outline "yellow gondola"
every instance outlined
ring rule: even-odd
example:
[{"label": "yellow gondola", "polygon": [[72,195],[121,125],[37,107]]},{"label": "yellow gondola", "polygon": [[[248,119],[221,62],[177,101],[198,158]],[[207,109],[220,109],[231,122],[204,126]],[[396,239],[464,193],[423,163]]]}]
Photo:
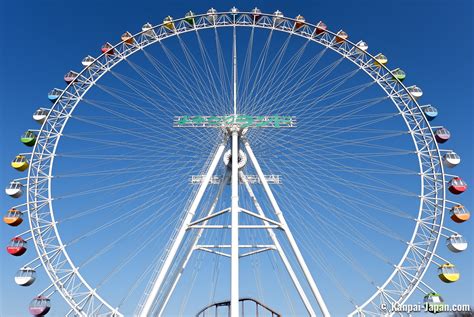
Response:
[{"label": "yellow gondola", "polygon": [[21,155],[17,155],[13,161],[11,162],[11,166],[15,169],[19,171],[25,171],[29,166],[28,160],[27,160],[25,156]]},{"label": "yellow gondola", "polygon": [[163,21],[163,26],[168,29],[172,31],[175,29],[174,23],[173,22],[173,18],[171,16],[167,16]]},{"label": "yellow gondola", "polygon": [[438,275],[441,280],[446,283],[451,283],[455,282],[460,279],[460,274],[457,270],[453,264],[447,263],[442,265],[438,268]]},{"label": "yellow gondola", "polygon": [[375,62],[374,60],[374,65],[381,67],[383,65],[387,64],[388,60],[386,56],[381,53],[380,53],[375,56],[374,55]]}]

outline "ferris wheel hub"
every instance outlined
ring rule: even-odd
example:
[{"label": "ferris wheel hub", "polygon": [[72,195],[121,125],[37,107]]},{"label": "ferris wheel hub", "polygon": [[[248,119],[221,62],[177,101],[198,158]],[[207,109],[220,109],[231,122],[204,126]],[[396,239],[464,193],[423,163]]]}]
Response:
[{"label": "ferris wheel hub", "polygon": [[[247,155],[241,150],[239,150],[238,164],[238,168],[241,169],[247,164]],[[224,164],[229,168],[233,167],[232,166],[232,155],[231,150],[229,150],[224,154],[223,158]]]}]

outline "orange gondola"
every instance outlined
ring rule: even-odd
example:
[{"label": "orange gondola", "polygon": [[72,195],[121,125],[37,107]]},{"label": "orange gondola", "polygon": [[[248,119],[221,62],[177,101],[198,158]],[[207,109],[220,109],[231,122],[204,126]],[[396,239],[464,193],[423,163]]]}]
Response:
[{"label": "orange gondola", "polygon": [[465,222],[466,221],[470,219],[470,213],[464,206],[460,205],[454,205],[450,210],[451,214],[451,218],[454,222],[459,223]]},{"label": "orange gondola", "polygon": [[3,218],[4,223],[11,226],[19,226],[23,221],[22,214],[19,210],[15,208],[12,208],[8,210],[6,215]]}]

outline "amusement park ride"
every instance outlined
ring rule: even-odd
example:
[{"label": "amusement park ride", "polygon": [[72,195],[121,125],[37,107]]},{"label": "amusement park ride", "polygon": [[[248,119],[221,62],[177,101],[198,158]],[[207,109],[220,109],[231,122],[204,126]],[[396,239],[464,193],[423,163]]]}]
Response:
[{"label": "amusement park ride", "polygon": [[[337,53],[363,71],[383,90],[396,107],[411,135],[419,162],[422,187],[420,206],[413,235],[402,258],[391,274],[366,301],[355,306],[349,316],[381,316],[380,303],[404,304],[416,289],[424,292],[424,300],[432,311],[444,303],[442,297],[422,280],[431,263],[438,267],[440,281],[447,283],[455,282],[461,277],[454,264],[435,253],[439,240],[445,239],[447,248],[454,253],[465,251],[468,244],[461,234],[445,227],[444,216],[448,214],[454,223],[469,221],[470,213],[463,205],[448,199],[449,192],[457,196],[467,190],[467,185],[459,176],[446,174],[444,169],[456,167],[461,161],[459,155],[452,151],[439,148],[452,137],[446,127],[436,127],[429,125],[438,115],[438,111],[433,105],[419,105],[418,100],[424,94],[418,86],[403,86],[406,75],[400,68],[387,69],[388,58],[381,53],[373,55],[368,52],[368,44],[362,41],[353,44],[345,31],[331,32],[323,21],[313,25],[299,15],[295,18],[287,18],[279,11],[267,15],[256,8],[248,12],[240,12],[235,7],[227,12],[218,12],[213,8],[203,15],[189,12],[182,18],[174,19],[168,15],[160,25],[145,24],[136,35],[126,31],[118,44],[104,43],[99,57],[88,56],[81,61],[84,68],[79,72],[70,71],[63,77],[68,86],[63,89],[55,88],[47,95],[53,106],[38,109],[32,117],[42,128],[28,130],[21,137],[21,142],[32,151],[16,155],[11,164],[16,171],[25,172],[26,176],[12,180],[5,191],[8,196],[19,199],[24,193],[27,201],[11,207],[3,218],[5,224],[15,227],[27,222],[31,229],[12,238],[6,251],[13,256],[24,256],[29,243],[35,247],[38,257],[22,266],[15,277],[15,283],[21,286],[30,286],[36,281],[36,269],[43,267],[52,283],[32,300],[29,310],[33,316],[45,316],[51,309],[51,296],[57,291],[69,306],[68,316],[122,316],[122,312],[82,276],[79,267],[75,265],[61,239],[56,225],[51,190],[52,168],[63,130],[76,107],[100,78],[129,56],[152,44],[192,31],[226,27],[232,29],[232,110],[220,115],[176,113],[169,125],[176,129],[212,129],[217,130],[216,149],[204,169],[204,174],[191,176],[191,182],[197,189],[188,206],[158,270],[137,310],[139,316],[166,315],[165,310],[175,289],[193,254],[205,252],[228,258],[230,265],[230,300],[213,303],[198,312],[196,316],[218,316],[218,310],[228,311],[229,316],[281,315],[255,298],[242,297],[240,290],[239,264],[241,259],[266,252],[273,252],[278,255],[309,316],[331,316],[330,311],[317,285],[319,275],[309,267],[285,217],[288,211],[281,208],[278,197],[270,185],[282,185],[282,177],[271,170],[264,170],[261,159],[253,149],[253,140],[247,135],[260,129],[288,130],[298,129],[299,117],[269,113],[257,115],[239,112],[238,95],[237,28],[241,27],[266,29],[284,32],[307,39]],[[230,242],[204,243],[201,238],[206,230],[230,230]],[[263,233],[271,242],[241,243],[240,235],[249,229]],[[206,214],[197,215],[203,199],[211,186],[219,188]],[[222,194],[230,185],[230,194],[227,207],[220,210],[216,207],[227,198]],[[253,204],[253,210],[244,208],[238,203],[245,195]],[[259,224],[245,224],[238,221],[243,214]],[[223,175],[215,174],[221,164],[227,167]],[[268,200],[270,209],[262,207],[261,199]],[[230,223],[218,221],[226,216],[230,218]],[[249,165],[256,174],[246,174]],[[256,186],[264,194],[264,198],[258,196]],[[190,236],[192,243],[184,244],[184,240]],[[282,247],[283,243],[289,245],[288,250]]]}]

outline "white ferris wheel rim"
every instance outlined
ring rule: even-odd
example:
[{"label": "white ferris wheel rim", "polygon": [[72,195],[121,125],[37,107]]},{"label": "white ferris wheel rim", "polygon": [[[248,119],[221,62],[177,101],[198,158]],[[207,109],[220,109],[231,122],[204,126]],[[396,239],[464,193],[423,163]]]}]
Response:
[{"label": "white ferris wheel rim", "polygon": [[[148,46],[183,33],[221,27],[254,27],[284,32],[305,38],[330,49],[352,62],[376,82],[390,98],[397,108],[411,134],[417,153],[421,175],[420,205],[413,234],[404,253],[397,266],[387,279],[368,300],[350,314],[370,313],[371,305],[379,297],[393,303],[403,304],[410,296],[422,279],[431,262],[441,236],[446,200],[445,175],[439,147],[435,140],[433,131],[416,99],[411,97],[408,88],[397,79],[392,79],[393,73],[384,65],[379,65],[379,75],[371,71],[376,57],[367,52],[359,53],[357,44],[346,39],[343,46],[333,42],[337,34],[327,29],[322,36],[313,36],[317,26],[304,21],[304,29],[284,28],[283,25],[294,25],[295,19],[272,14],[258,13],[263,17],[257,21],[252,18],[253,12],[215,12],[216,18],[212,24],[207,18],[209,14],[197,14],[192,17],[198,22],[191,26],[185,21],[185,17],[173,20],[175,27],[171,33],[163,23],[153,27],[154,37],[145,35],[149,30],[134,34],[135,43],[131,46],[122,41],[113,46],[116,54],[111,58],[105,53],[95,58],[91,65],[85,67],[77,76],[82,85],[78,90],[75,81],[69,84],[52,107],[38,134],[38,139],[33,149],[27,180],[27,203],[29,222],[35,247],[48,276],[59,292],[71,307],[71,311],[83,316],[85,303],[94,298],[97,306],[92,309],[98,312],[104,309],[114,315],[121,315],[118,310],[104,300],[82,276],[68,254],[57,229],[54,216],[53,199],[51,192],[52,169],[57,146],[69,118],[82,97],[101,77],[127,57]],[[418,266],[419,275],[409,276],[403,270],[403,265],[412,252],[421,252],[415,249],[414,242],[418,236],[419,227],[427,224],[423,217],[423,211],[429,205],[434,210],[432,220],[435,229],[430,246],[423,250],[425,261]],[[396,275],[409,280],[410,287],[402,291],[397,301],[386,293]],[[68,265],[67,274],[59,275],[51,260],[63,256]],[[86,292],[75,293],[64,286],[64,281],[75,277]],[[432,197],[425,193],[425,187],[429,179],[435,184],[436,194]],[[51,242],[45,243],[44,235],[50,237],[52,231],[56,242],[53,247],[58,251],[53,253]],[[395,81],[395,85],[401,89],[395,92],[389,92],[389,81]],[[282,20],[278,25],[272,22],[274,17]],[[429,173],[426,168],[427,160],[433,172]],[[40,211],[47,206],[48,212]],[[49,223],[50,227],[43,224]]]}]

